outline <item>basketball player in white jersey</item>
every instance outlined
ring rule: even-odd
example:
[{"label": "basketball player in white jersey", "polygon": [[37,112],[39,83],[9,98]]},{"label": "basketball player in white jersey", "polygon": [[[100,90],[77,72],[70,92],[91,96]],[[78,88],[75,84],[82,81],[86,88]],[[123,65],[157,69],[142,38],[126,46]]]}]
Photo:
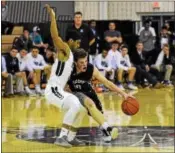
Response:
[{"label": "basketball player in white jersey", "polygon": [[[65,115],[63,121],[62,129],[61,130],[60,135],[56,140],[55,144],[57,144],[66,147],[70,147],[73,145],[84,145],[84,143],[79,140],[75,137],[77,129],[80,125],[81,121],[84,117],[84,115],[88,113],[86,108],[81,104],[77,97],[63,90],[70,76],[72,70],[73,62],[73,56],[69,47],[70,45],[72,49],[78,48],[79,42],[80,41],[73,41],[72,44],[69,41],[69,46],[64,42],[62,40],[58,35],[57,27],[55,17],[55,15],[52,9],[47,5],[47,9],[50,14],[51,18],[51,35],[55,46],[58,51],[57,54],[57,60],[56,58],[54,65],[53,63],[51,75],[46,88],[45,93],[46,98],[50,104],[52,104],[60,108],[65,111]],[[98,110],[96,108],[92,108],[92,114],[91,114],[93,118],[100,118]],[[116,128],[113,128],[109,134],[111,135],[112,139],[114,139],[117,137],[118,133]],[[102,122],[105,123],[101,126],[106,126],[106,122]]]},{"label": "basketball player in white jersey", "polygon": [[73,60],[73,56],[71,51],[68,45],[64,42],[62,40],[58,35],[58,32],[55,18],[55,14],[53,10],[51,9],[49,5],[46,5],[47,11],[49,12],[51,19],[51,27],[50,27],[52,39],[53,39],[54,46],[56,47],[57,51],[57,57],[52,67],[50,79],[49,80],[47,86],[45,90],[45,96],[48,102],[48,103],[52,104],[61,109],[65,112],[64,118],[63,119],[63,123],[59,137],[56,138],[55,144],[66,147],[72,147],[72,145],[84,145],[84,143],[79,140],[75,137],[77,128],[81,122],[81,121],[86,113],[87,113],[86,109],[82,106],[77,97],[63,90],[67,82],[72,70]]}]

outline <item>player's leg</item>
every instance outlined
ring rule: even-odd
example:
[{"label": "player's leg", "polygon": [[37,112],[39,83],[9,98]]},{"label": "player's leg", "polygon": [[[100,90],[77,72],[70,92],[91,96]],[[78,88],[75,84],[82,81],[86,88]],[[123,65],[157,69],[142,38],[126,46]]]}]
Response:
[{"label": "player's leg", "polygon": [[49,65],[45,67],[44,68],[44,73],[45,73],[47,77],[47,82],[49,80],[51,72],[51,66]]},{"label": "player's leg", "polygon": [[40,94],[42,94],[40,86],[41,74],[41,70],[39,69],[35,69],[35,76],[34,81],[36,94],[42,95]]},{"label": "player's leg", "polygon": [[121,90],[125,90],[123,87],[122,83],[123,75],[123,69],[118,69],[117,72],[117,76],[118,82],[117,80],[117,85]]},{"label": "player's leg", "polygon": [[104,132],[106,137],[107,135],[107,140],[105,141],[111,141],[111,136],[113,140],[114,139],[116,138],[118,134],[118,130],[115,128],[112,129],[105,120],[104,115],[102,113],[102,108],[101,104],[99,100],[96,100],[96,103],[91,99],[82,93],[78,92],[74,94],[79,98],[79,99],[82,105],[86,108],[87,108],[87,109],[94,120],[100,125],[103,132],[103,134]]},{"label": "player's leg", "polygon": [[132,90],[136,90],[139,89],[135,86],[133,84],[134,77],[136,72],[136,68],[134,67],[132,67],[128,69],[128,88]]},{"label": "player's leg", "polygon": [[115,72],[114,68],[113,70],[112,68],[110,72],[109,79],[113,82],[114,82]]}]

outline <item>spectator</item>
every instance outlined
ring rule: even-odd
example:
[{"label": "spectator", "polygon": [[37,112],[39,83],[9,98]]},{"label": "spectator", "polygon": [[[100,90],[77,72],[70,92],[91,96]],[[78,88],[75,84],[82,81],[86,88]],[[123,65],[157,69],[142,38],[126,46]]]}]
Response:
[{"label": "spectator", "polygon": [[[143,44],[144,47],[144,51],[147,53],[154,50],[155,46],[154,48],[154,40],[155,38],[150,30],[149,31],[150,26],[149,21],[146,21],[144,24],[145,27],[144,30],[142,30],[140,34],[139,39]],[[147,54],[145,54],[146,56],[147,58]]]},{"label": "spectator", "polygon": [[108,53],[108,55],[110,59],[112,68],[113,68],[115,71],[117,67],[115,66],[117,66],[116,61],[116,56],[118,55],[115,55],[120,53],[118,51],[119,47],[119,43],[117,41],[113,41],[115,42],[112,42],[112,46]]},{"label": "spectator", "polygon": [[[152,33],[153,37],[156,37],[155,29],[150,25],[152,24],[151,20],[147,20],[143,23],[148,22],[149,22],[150,27],[149,25],[149,31]],[[139,37],[140,35],[140,34],[145,28],[145,26],[141,27],[138,33]]]},{"label": "spectator", "polygon": [[122,41],[121,32],[116,30],[116,26],[114,22],[110,22],[109,25],[109,30],[105,31],[104,36],[105,41],[106,39],[107,44],[111,46],[111,43],[115,41],[117,41],[119,44],[123,42]]},{"label": "spectator", "polygon": [[96,56],[95,61],[94,60],[95,65],[103,75],[103,76],[107,77],[105,76],[109,75],[109,79],[112,81],[114,81],[114,77],[115,73],[113,68],[112,70],[111,62],[108,57],[108,51],[104,49],[102,53]]},{"label": "spectator", "polygon": [[167,27],[163,26],[160,33],[160,40],[161,48],[165,45],[163,44],[168,44],[170,40],[169,41],[170,37],[169,36]]},{"label": "spectator", "polygon": [[31,93],[31,92],[27,84],[26,74],[25,73],[20,71],[19,66],[19,62],[16,56],[18,51],[16,48],[12,48],[10,52],[6,57],[5,60],[6,58],[7,72],[13,75],[13,77],[16,81],[16,87],[17,93],[22,94],[22,93],[24,90],[24,85],[25,87],[26,94],[30,95]]},{"label": "spectator", "polygon": [[158,71],[163,72],[165,72],[164,80],[164,84],[168,86],[172,86],[171,82],[170,81],[171,74],[173,69],[173,65],[175,62],[175,56],[172,54],[171,53],[169,47],[169,45],[168,44],[164,44],[163,49],[160,53],[154,66],[152,67],[155,67]]},{"label": "spectator", "polygon": [[[26,73],[27,78],[31,80],[34,84],[36,84],[35,79],[36,81],[36,76],[34,72],[34,71],[29,63],[27,56],[27,51],[25,49],[21,49],[19,53],[18,52],[17,56],[19,63],[19,67],[20,71]],[[28,95],[32,96],[35,95],[30,91],[29,93],[31,93]]]},{"label": "spectator", "polygon": [[[165,26],[167,28],[167,32],[169,39],[169,43],[168,41],[169,45],[170,45],[174,44],[175,46],[175,34],[172,30],[169,23],[167,22],[166,21]],[[173,43],[173,41],[174,41],[174,42]]]},{"label": "spectator", "polygon": [[5,1],[1,1],[1,20],[3,21],[7,21],[8,17],[8,6],[7,6]]},{"label": "spectator", "polygon": [[47,65],[45,61],[44,60],[43,56],[39,54],[39,49],[37,47],[33,47],[32,50],[32,52],[27,55],[28,60],[31,67],[34,71],[36,75],[35,86],[36,94],[42,95],[42,92],[40,86],[41,74],[44,70],[44,72],[47,76],[47,78],[49,78],[51,69],[51,66]]},{"label": "spectator", "polygon": [[5,86],[4,97],[9,97],[13,96],[14,93],[13,88],[13,77],[11,73],[10,75],[7,71],[5,58],[2,56],[1,59],[2,63],[1,68],[2,73],[1,71],[2,79],[5,80]]},{"label": "spectator", "polygon": [[44,55],[45,50],[48,46],[48,44],[44,44],[41,36],[39,33],[40,32],[40,28],[37,26],[36,25],[33,29],[33,33],[30,34],[31,39],[33,42],[33,46],[35,46],[39,48],[40,54]]},{"label": "spectator", "polygon": [[49,65],[53,65],[55,60],[55,55],[56,57],[55,53],[55,49],[52,47],[48,47],[44,56],[44,58],[45,62]]},{"label": "spectator", "polygon": [[100,37],[96,29],[96,21],[95,20],[91,20],[89,23],[89,27],[90,27],[95,37],[95,43],[93,43],[90,47],[90,53],[88,54],[90,54],[89,58],[89,62],[92,64],[94,64],[94,60],[96,55],[99,53],[100,49]]},{"label": "spectator", "polygon": [[68,43],[70,47],[71,48],[72,48],[71,45],[74,41],[76,44],[76,41],[80,41],[80,46],[78,45],[76,46],[84,49],[88,52],[89,52],[90,47],[95,41],[95,39],[93,33],[89,27],[89,26],[83,23],[82,20],[82,13],[80,12],[75,12],[74,17],[74,24],[72,26],[68,27],[67,31],[66,32],[66,40]]},{"label": "spectator", "polygon": [[117,68],[118,78],[118,82],[117,84],[120,89],[124,90],[123,86],[121,82],[122,82],[124,73],[127,74],[128,74],[128,88],[132,90],[136,90],[138,89],[137,87],[133,85],[134,75],[135,77],[136,68],[131,65],[130,59],[128,54],[128,50],[127,46],[123,46],[121,49],[121,54],[118,50],[117,52],[120,54],[116,54],[116,60]]},{"label": "spectator", "polygon": [[28,52],[29,52],[29,51],[32,47],[33,46],[31,38],[29,36],[29,31],[28,30],[24,30],[22,35],[18,38],[15,38],[14,43],[13,41],[13,46],[19,50],[21,50],[25,48]]},{"label": "spectator", "polygon": [[[138,42],[136,45],[136,51],[132,53],[131,60],[132,62],[136,68],[136,82],[137,84],[141,84],[143,87],[144,83],[144,79],[148,79],[146,80],[155,88],[160,88],[161,86],[160,82],[159,84],[157,80],[158,79],[161,81],[160,73],[156,70],[154,68],[150,68],[145,57],[143,50],[143,44],[142,42]],[[151,76],[154,75],[158,78],[157,79],[155,79]]]}]

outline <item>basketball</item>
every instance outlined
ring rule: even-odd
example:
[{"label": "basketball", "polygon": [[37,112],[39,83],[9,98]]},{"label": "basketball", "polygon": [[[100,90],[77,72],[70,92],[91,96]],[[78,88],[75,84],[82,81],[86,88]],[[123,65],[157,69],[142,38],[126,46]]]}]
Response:
[{"label": "basketball", "polygon": [[136,99],[129,97],[128,99],[123,101],[121,107],[123,112],[127,115],[135,115],[139,110],[139,103]]}]

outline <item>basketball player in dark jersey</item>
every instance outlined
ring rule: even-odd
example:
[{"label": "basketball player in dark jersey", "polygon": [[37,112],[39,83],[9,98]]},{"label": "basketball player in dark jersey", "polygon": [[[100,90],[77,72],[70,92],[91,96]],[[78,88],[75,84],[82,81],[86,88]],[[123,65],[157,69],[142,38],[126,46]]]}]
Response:
[{"label": "basketball player in dark jersey", "polygon": [[[88,62],[87,56],[88,56],[85,50],[81,49],[77,49],[74,53],[74,67],[70,77],[68,83],[70,89],[73,94],[77,96],[84,107],[87,108],[88,112],[93,118],[95,120],[99,123],[100,127],[102,130],[104,134],[105,141],[110,141],[113,139],[113,135],[111,135],[111,131],[114,130],[108,124],[105,120],[104,117],[101,103],[97,95],[93,89],[90,82],[92,78],[95,78],[105,85],[106,87],[115,92],[120,94],[124,99],[126,99],[131,96],[129,95],[120,89],[110,81],[105,78],[98,70],[98,69]],[[118,134],[118,131],[115,132]],[[116,134],[114,134],[115,136],[116,138]]]}]

